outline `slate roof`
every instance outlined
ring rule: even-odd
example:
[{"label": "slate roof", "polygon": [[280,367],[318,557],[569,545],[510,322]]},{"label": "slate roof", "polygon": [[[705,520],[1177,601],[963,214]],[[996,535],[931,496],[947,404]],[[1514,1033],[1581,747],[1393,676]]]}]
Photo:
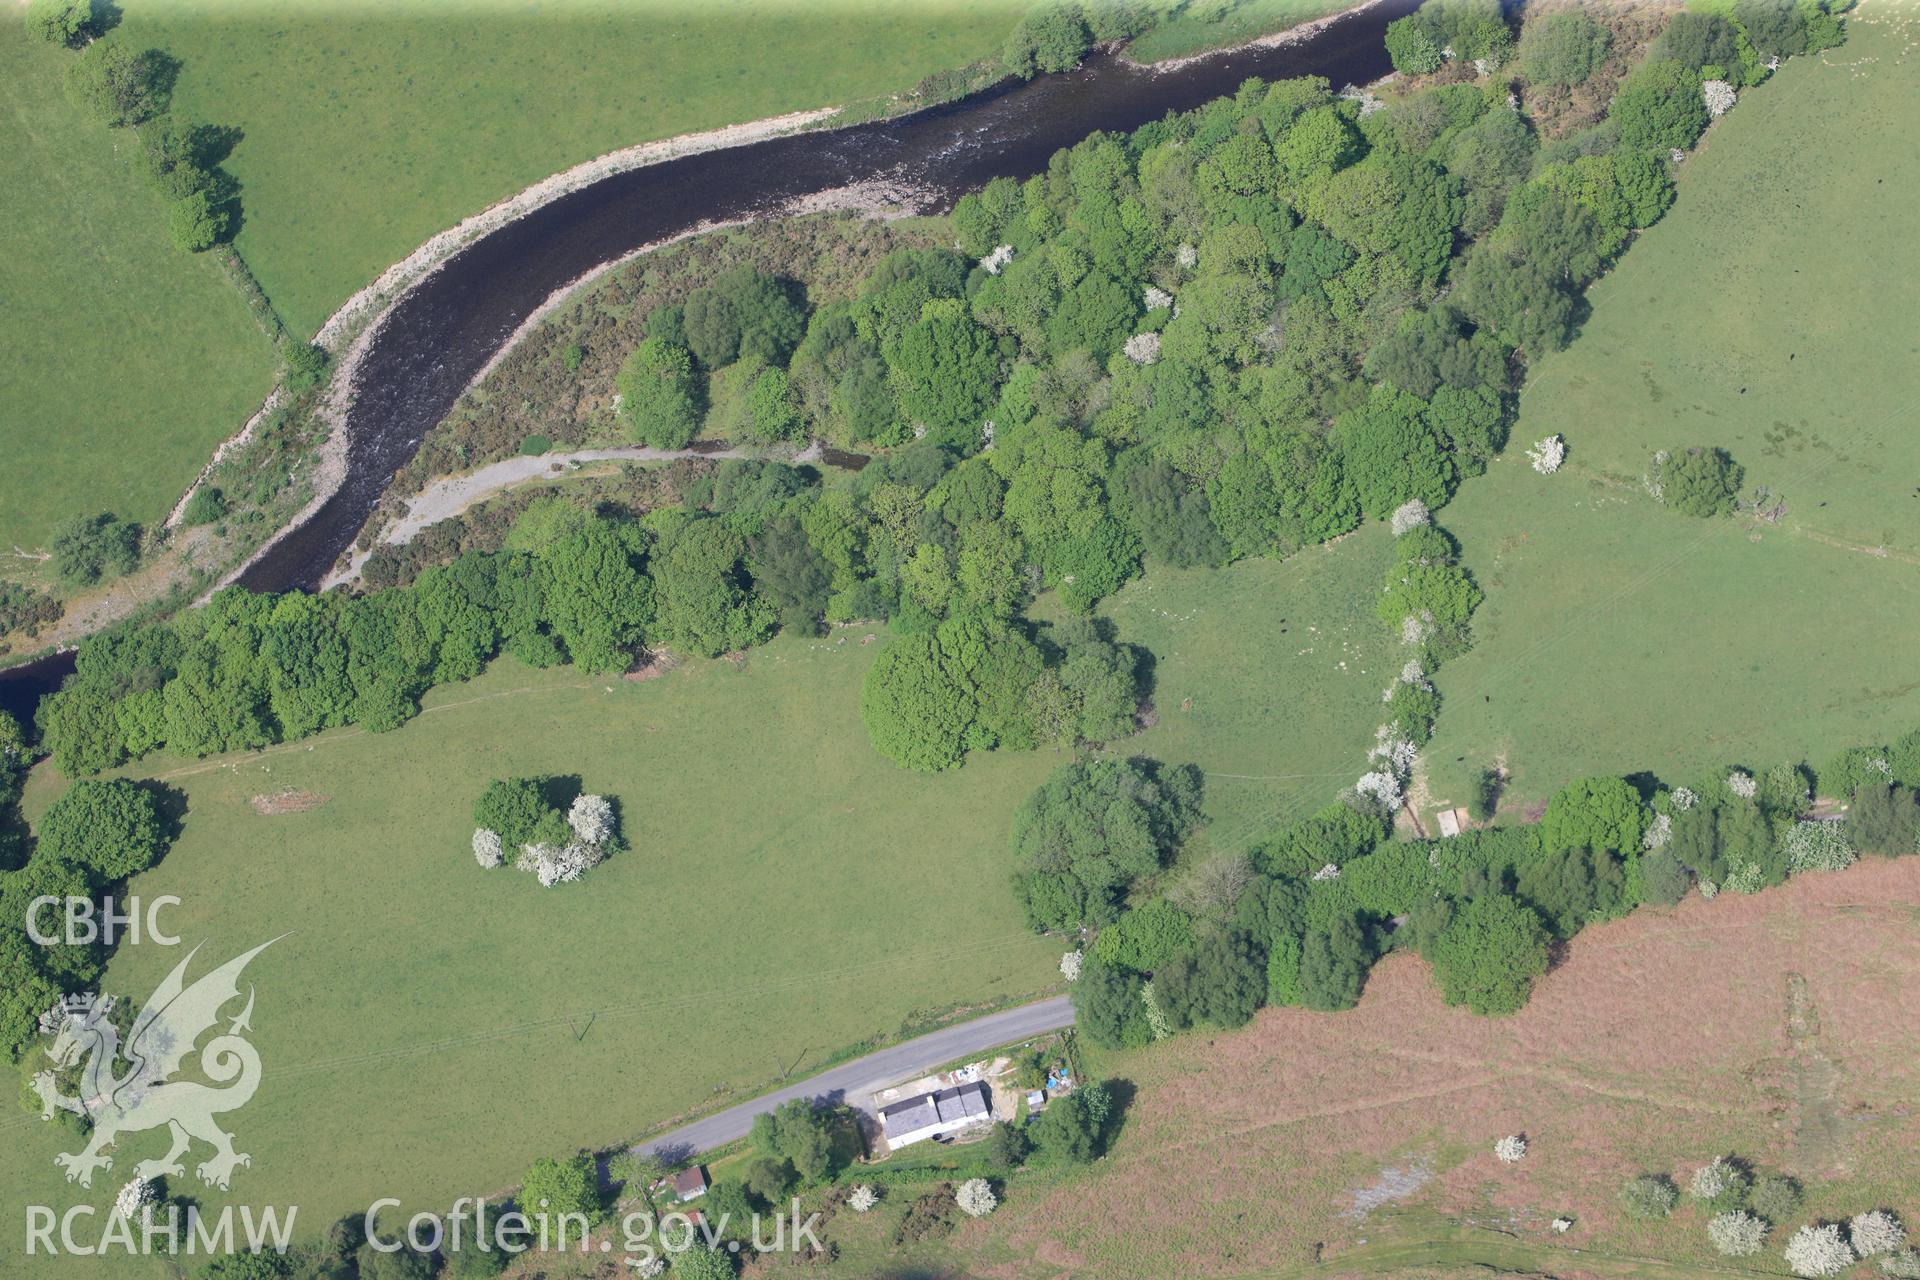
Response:
[{"label": "slate roof", "polygon": [[889,1137],[896,1137],[946,1123],[959,1123],[989,1117],[991,1112],[989,1091],[984,1083],[974,1082],[968,1084],[924,1094],[887,1106],[881,1110],[882,1125]]}]

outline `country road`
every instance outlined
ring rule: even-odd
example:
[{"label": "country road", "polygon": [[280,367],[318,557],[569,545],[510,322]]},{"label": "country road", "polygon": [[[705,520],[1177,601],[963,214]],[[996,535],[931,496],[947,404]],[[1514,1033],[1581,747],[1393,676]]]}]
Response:
[{"label": "country road", "polygon": [[1075,1016],[1068,998],[1061,996],[1007,1010],[936,1031],[831,1068],[815,1076],[722,1111],[635,1146],[635,1152],[652,1152],[673,1161],[746,1137],[756,1116],[798,1097],[863,1106],[862,1099],[877,1088],[897,1083],[956,1059],[1072,1025]]}]

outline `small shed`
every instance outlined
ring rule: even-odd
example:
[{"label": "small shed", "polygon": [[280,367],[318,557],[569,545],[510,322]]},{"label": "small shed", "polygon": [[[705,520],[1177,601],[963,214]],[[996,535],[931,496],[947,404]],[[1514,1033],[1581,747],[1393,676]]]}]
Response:
[{"label": "small shed", "polygon": [[1437,817],[1437,827],[1442,838],[1458,837],[1468,826],[1468,816],[1463,809],[1455,808],[1440,811]]},{"label": "small shed", "polygon": [[708,1188],[708,1181],[703,1166],[694,1165],[675,1176],[673,1183],[675,1192],[679,1200],[684,1203],[696,1199],[704,1194]]}]

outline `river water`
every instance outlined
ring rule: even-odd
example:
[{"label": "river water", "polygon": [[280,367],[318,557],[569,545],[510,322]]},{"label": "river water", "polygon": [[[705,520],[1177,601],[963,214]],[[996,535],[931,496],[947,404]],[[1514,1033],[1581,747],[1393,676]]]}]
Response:
[{"label": "river water", "polygon": [[[1286,45],[1230,51],[1157,72],[1100,54],[1073,73],[1012,82],[906,117],[692,155],[613,176],[566,196],[474,242],[404,297],[380,326],[362,363],[348,420],[348,471],[339,491],[249,568],[239,582],[259,592],[315,588],[363,526],[395,471],[411,457],[425,434],[445,417],[471,380],[552,292],[605,263],[704,223],[776,214],[796,199],[872,180],[920,193],[924,211],[938,211],[994,176],[1025,177],[1043,170],[1052,153],[1098,130],[1120,132],[1231,93],[1248,77],[1325,76],[1335,87],[1372,82],[1391,70],[1382,44],[1386,23],[1415,9],[1419,0],[1386,0],[1380,6],[1347,14],[1311,37]],[[73,668],[70,654],[0,672],[0,706],[29,719],[35,702]]]}]

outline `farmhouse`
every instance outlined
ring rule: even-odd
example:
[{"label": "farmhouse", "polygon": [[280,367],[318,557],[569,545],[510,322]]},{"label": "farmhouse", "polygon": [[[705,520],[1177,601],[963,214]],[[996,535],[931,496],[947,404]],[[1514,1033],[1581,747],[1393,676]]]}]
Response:
[{"label": "farmhouse", "polygon": [[880,1112],[883,1128],[891,1150],[992,1120],[989,1090],[983,1082],[975,1082],[921,1094],[885,1107]]}]

